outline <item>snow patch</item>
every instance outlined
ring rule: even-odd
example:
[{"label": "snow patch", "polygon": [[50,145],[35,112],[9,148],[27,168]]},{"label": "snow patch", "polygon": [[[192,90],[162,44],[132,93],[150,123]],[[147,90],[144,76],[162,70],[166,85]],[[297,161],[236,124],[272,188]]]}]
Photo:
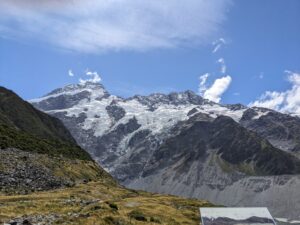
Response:
[{"label": "snow patch", "polygon": [[256,111],[256,112],[258,114],[251,119],[256,120],[263,116],[267,115],[270,111],[258,109],[258,108],[253,109]]},{"label": "snow patch", "polygon": [[206,113],[210,115],[211,117],[216,118],[221,115],[227,116],[230,117],[237,122],[239,122],[243,115],[243,113],[247,110],[245,109],[235,110],[231,110],[228,108],[218,104],[206,104],[196,108],[202,113]]}]

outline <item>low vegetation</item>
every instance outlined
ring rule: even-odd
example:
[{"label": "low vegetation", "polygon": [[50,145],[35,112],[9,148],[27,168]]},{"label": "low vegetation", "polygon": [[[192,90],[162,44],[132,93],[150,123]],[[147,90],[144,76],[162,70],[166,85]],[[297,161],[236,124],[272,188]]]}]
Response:
[{"label": "low vegetation", "polygon": [[47,154],[53,156],[62,156],[66,158],[92,161],[90,155],[85,151],[79,147],[70,133],[64,126],[62,122],[56,118],[50,116],[36,109],[30,104],[22,99],[11,91],[3,87],[0,87],[0,149],[14,148],[35,153]]},{"label": "low vegetation", "polygon": [[43,139],[32,135],[27,133],[20,130],[15,129],[8,126],[0,123],[0,149],[12,148],[16,148],[31,152],[38,153],[46,154],[54,156],[63,156],[67,158],[75,159],[88,160],[92,160],[89,154],[78,146],[72,143],[63,141],[58,139]]},{"label": "low vegetation", "polygon": [[168,195],[153,194],[145,192],[135,191],[126,189],[108,180],[103,180],[96,182],[90,182],[86,184],[77,185],[73,187],[44,192],[38,192],[27,195],[22,195],[10,196],[0,195],[0,223],[6,222],[27,220],[32,223],[38,222],[48,224],[80,224],[93,225],[110,224],[114,225],[123,224],[123,225],[156,224],[174,225],[181,224],[200,224],[199,207],[208,207],[213,205],[208,202],[190,199],[185,199]]}]

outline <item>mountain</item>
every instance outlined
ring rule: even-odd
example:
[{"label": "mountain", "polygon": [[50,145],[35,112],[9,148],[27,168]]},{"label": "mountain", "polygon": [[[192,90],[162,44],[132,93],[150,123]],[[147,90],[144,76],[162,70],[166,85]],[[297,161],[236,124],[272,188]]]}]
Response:
[{"label": "mountain", "polygon": [[0,192],[16,193],[26,193],[38,190],[47,190],[60,187],[71,186],[78,182],[101,179],[112,179],[108,174],[95,163],[87,152],[78,146],[76,142],[70,133],[59,119],[55,118],[36,109],[30,104],[19,97],[11,91],[3,87],[0,87]]},{"label": "mountain", "polygon": [[11,91],[1,87],[0,92],[0,200],[0,224],[28,225],[33,224],[125,224],[136,224],[140,223],[147,224],[198,224],[200,218],[199,207],[209,207],[214,205],[206,201],[191,199],[185,199],[175,196],[154,194],[127,189],[121,186],[107,173],[95,163],[87,152],[78,146],[76,142],[60,120],[38,110]]},{"label": "mountain", "polygon": [[[119,181],[126,186],[131,188],[198,198],[204,198],[216,203],[231,206],[268,206],[274,215],[281,217],[298,218],[296,211],[300,209],[299,194],[300,182],[300,162],[298,155],[299,132],[297,128],[298,118],[271,110],[255,107],[249,108],[240,104],[230,105],[223,105],[208,101],[191,91],[167,94],[152,94],[148,96],[135,96],[126,99],[109,94],[100,83],[88,83],[71,85],[55,90],[41,98],[30,101],[35,107],[62,120],[81,147],[87,149],[94,159],[98,162]],[[289,202],[287,207],[282,202]]]},{"label": "mountain", "polygon": [[175,126],[171,131],[175,136],[169,138],[155,151],[150,159],[143,169],[142,177],[146,177],[164,168],[167,170],[176,166],[179,167],[175,170],[180,173],[190,169],[193,162],[206,161],[209,156],[217,160],[213,165],[224,163],[223,167],[228,166],[227,171],[238,172],[248,175],[272,175],[295,174],[300,174],[300,161],[291,155],[273,147],[271,144],[255,134],[242,127],[232,119],[226,116],[219,116],[215,119],[210,118],[205,114],[199,113],[192,117],[188,120]]},{"label": "mountain", "polygon": [[254,131],[264,138],[270,141],[274,146],[283,150],[294,154],[299,157],[300,155],[300,118],[296,116],[292,116],[287,114],[283,114],[270,109],[258,108],[254,107],[246,110],[243,115],[240,121],[241,124],[248,129]]}]

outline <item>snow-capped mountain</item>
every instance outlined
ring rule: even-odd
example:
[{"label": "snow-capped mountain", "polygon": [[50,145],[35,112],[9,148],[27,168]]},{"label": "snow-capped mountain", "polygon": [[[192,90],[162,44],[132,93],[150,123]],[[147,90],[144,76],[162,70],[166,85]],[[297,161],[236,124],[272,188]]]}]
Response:
[{"label": "snow-capped mountain", "polygon": [[[191,91],[167,94],[154,94],[147,96],[136,96],[126,99],[109,94],[102,85],[98,83],[87,82],[83,84],[69,85],[63,88],[57,89],[42,98],[30,100],[34,106],[62,120],[80,145],[88,151],[107,170],[124,185],[134,188],[180,195],[189,197],[204,198],[217,203],[229,205],[268,206],[275,215],[281,217],[299,219],[297,213],[292,213],[296,209],[300,210],[300,187],[300,161],[298,157],[300,150],[300,119],[295,117],[264,108],[249,108],[240,104],[232,105],[223,105],[208,101]],[[289,206],[280,206],[279,201],[289,202]],[[290,191],[288,195],[283,193]]]},{"label": "snow-capped mountain", "polygon": [[229,116],[238,122],[247,108],[240,105],[226,107],[206,100],[191,91],[179,93],[172,93],[168,95],[162,94],[153,94],[149,96],[136,96],[126,99],[109,94],[100,83],[88,82],[84,84],[69,85],[63,88],[56,89],[44,97],[30,101],[35,107],[55,116],[61,119],[65,123],[79,143],[89,151],[106,168],[113,173],[114,167],[114,162],[113,158],[120,158],[129,152],[135,140],[148,136],[155,137],[151,142],[151,146],[156,146],[162,141],[170,135],[168,131],[179,122],[187,120],[196,113],[208,113],[210,117],[215,118],[219,115],[225,115]]}]

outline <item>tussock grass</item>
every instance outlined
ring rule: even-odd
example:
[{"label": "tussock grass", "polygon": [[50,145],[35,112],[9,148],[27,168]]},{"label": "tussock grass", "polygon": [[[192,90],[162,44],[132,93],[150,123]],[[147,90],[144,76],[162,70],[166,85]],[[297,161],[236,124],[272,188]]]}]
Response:
[{"label": "tussock grass", "polygon": [[56,219],[54,224],[87,224],[85,225],[102,224],[161,224],[171,225],[184,224],[200,224],[199,207],[203,206],[208,207],[213,205],[208,202],[192,199],[185,199],[169,195],[154,194],[129,190],[109,181],[99,181],[74,186],[74,187],[44,192],[39,192],[27,195],[22,195],[10,196],[0,195],[0,223],[8,221],[13,218],[23,217],[26,214],[29,218],[35,215],[46,215],[53,214],[58,215],[58,219]]}]

